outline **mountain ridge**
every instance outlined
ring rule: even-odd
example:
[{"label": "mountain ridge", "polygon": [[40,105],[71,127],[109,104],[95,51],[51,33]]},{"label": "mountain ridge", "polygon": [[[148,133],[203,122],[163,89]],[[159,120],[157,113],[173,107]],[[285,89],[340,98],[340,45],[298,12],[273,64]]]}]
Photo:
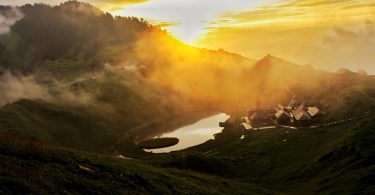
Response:
[{"label": "mountain ridge", "polygon": [[[0,193],[41,193],[196,194],[331,194],[374,193],[374,160],[375,94],[374,77],[363,74],[337,74],[299,65],[270,55],[257,61],[235,54],[221,50],[216,51],[193,47],[182,43],[146,21],[134,18],[114,17],[87,4],[70,2],[53,7],[40,4],[18,7],[26,15],[13,26],[8,34],[0,35],[0,105],[0,140]],[[247,115],[247,108],[255,106],[257,101],[261,106],[274,107],[280,104],[287,105],[295,95],[297,101],[313,104],[326,113],[320,123],[333,125],[320,125],[298,129],[278,126],[270,130],[247,131],[242,128],[242,117]],[[202,144],[179,151],[161,154],[148,153],[137,147],[135,143],[191,123],[216,112],[225,112],[231,116],[225,128],[212,139]]]}]

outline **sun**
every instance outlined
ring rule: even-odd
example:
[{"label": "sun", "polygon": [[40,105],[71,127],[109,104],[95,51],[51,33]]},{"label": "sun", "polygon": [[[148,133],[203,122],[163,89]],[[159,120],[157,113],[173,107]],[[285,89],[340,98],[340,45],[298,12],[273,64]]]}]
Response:
[{"label": "sun", "polygon": [[197,46],[197,45],[199,41],[207,32],[204,28],[204,24],[200,24],[199,22],[195,23],[191,23],[187,24],[185,23],[181,23],[171,26],[169,26],[165,28],[164,29],[177,39],[185,43],[190,45]]},{"label": "sun", "polygon": [[171,34],[177,39],[189,44],[196,46],[201,39],[203,37],[215,27],[220,26],[220,24],[214,24],[219,17],[224,13],[252,9],[271,1],[276,1],[274,0],[236,0],[236,3],[226,0],[215,0],[214,2],[211,0],[159,0],[145,1],[141,0],[142,3],[128,5],[114,12],[112,11],[115,15],[140,17],[152,22],[152,24],[163,24],[163,28]]}]

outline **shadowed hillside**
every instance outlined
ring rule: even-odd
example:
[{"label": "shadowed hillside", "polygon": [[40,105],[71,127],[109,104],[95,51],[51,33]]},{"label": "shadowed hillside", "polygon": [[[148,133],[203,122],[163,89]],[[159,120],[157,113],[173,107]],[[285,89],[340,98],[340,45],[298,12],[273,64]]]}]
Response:
[{"label": "shadowed hillside", "polygon": [[[71,1],[55,7],[51,7],[43,4],[26,5],[19,8],[24,17],[12,27],[12,33],[5,35],[0,38],[2,45],[7,49],[2,52],[7,52],[11,57],[6,64],[2,64],[3,67],[9,68],[18,71],[28,71],[42,62],[46,60],[71,59],[77,59],[86,60],[98,54],[103,48],[125,44],[128,45],[134,44],[139,34],[145,31],[157,31],[162,34],[164,33],[157,28],[149,25],[146,21],[136,18],[132,18],[114,17],[88,4]],[[6,7],[1,8],[6,10]]]},{"label": "shadowed hillside", "polygon": [[171,169],[156,168],[138,160],[129,160],[117,159],[53,147],[31,140],[7,134],[1,134],[0,135],[0,189],[2,193],[39,193],[68,193],[81,194],[90,193],[99,194],[103,193],[120,194],[219,194],[237,193],[270,194],[270,191],[239,181],[234,181],[209,175]]}]

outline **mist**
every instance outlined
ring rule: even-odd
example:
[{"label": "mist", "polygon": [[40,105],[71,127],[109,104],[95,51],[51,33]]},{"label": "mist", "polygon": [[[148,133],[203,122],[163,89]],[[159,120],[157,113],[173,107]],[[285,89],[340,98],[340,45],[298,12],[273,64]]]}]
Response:
[{"label": "mist", "polygon": [[[255,61],[238,55],[229,53],[222,50],[217,51],[202,49],[185,45],[178,41],[156,33],[149,36],[142,36],[136,45],[134,50],[136,57],[147,69],[147,78],[156,83],[170,88],[186,96],[201,102],[207,106],[218,107],[225,105],[238,106],[252,101],[252,95],[254,90],[251,85],[245,84],[248,79],[248,73]],[[161,42],[164,42],[163,47],[159,47]]]},{"label": "mist", "polygon": [[49,99],[50,97],[48,90],[37,83],[34,76],[16,76],[11,73],[8,70],[5,74],[0,77],[0,106],[9,103],[25,98],[30,99]]},{"label": "mist", "polygon": [[[243,109],[254,104],[260,96],[265,103],[273,104],[279,102],[288,95],[286,88],[290,88],[304,78],[314,76],[314,86],[309,83],[304,86],[314,91],[321,82],[315,74],[299,75],[299,71],[304,72],[311,72],[310,69],[303,69],[296,64],[286,63],[277,60],[270,63],[251,59],[221,50],[209,50],[190,46],[170,37],[167,33],[154,29],[137,34],[137,39],[130,49],[126,49],[123,56],[115,56],[115,65],[105,61],[100,63],[95,71],[80,67],[72,67],[72,70],[48,74],[48,71],[26,76],[13,75],[8,72],[2,79],[2,104],[24,98],[35,99],[42,99],[46,101],[69,102],[86,105],[95,103],[98,95],[96,90],[86,90],[85,85],[89,79],[94,83],[109,72],[118,72],[124,75],[115,81],[126,89],[137,89],[142,87],[137,81],[150,82],[154,88],[163,87],[197,103],[203,107],[230,109]],[[2,26],[3,32],[9,32],[11,26],[23,16],[19,10],[13,8],[1,14],[3,19]],[[66,79],[73,71],[80,72],[74,68],[83,68],[85,73],[79,75],[75,75],[73,80]],[[146,97],[152,97],[156,91],[143,89],[141,93]],[[48,85],[40,83],[40,78],[50,81]],[[171,95],[167,91],[159,90],[166,96]],[[347,33],[343,30],[337,29],[337,33]],[[79,10],[85,12],[93,9]],[[72,86],[77,89],[72,91]],[[115,84],[109,82],[109,86]]]},{"label": "mist", "polygon": [[[291,97],[288,88],[297,94],[297,98],[301,101],[305,101],[321,95],[334,86],[342,86],[347,84],[344,78],[339,77],[332,72],[316,69],[311,66],[296,64],[271,55],[266,56],[259,60],[253,60],[221,50],[217,51],[197,48],[185,45],[175,40],[168,39],[162,35],[155,33],[151,36],[142,36],[135,46],[136,57],[143,66],[147,67],[147,78],[152,81],[160,85],[166,86],[188,97],[200,102],[205,106],[217,108],[225,110],[245,110],[245,108],[255,105],[257,99],[261,99],[262,103],[269,105],[276,105],[279,103],[288,103]],[[306,97],[312,90],[315,96]],[[160,47],[160,43],[164,43],[163,47]]]},{"label": "mist", "polygon": [[11,25],[12,27],[15,23],[23,18],[23,14],[22,13],[19,9],[15,8],[11,8],[11,9],[4,10],[0,10],[0,35],[7,33],[10,31]]}]

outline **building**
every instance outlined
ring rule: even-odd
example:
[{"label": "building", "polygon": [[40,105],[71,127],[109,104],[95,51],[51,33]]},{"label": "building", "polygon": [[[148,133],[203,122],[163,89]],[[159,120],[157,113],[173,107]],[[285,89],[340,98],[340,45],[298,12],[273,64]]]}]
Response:
[{"label": "building", "polygon": [[288,106],[284,106],[280,104],[275,108],[261,106],[259,99],[258,97],[257,101],[256,106],[247,110],[247,115],[241,118],[241,124],[245,130],[256,129],[274,128],[276,123],[276,126],[285,126],[298,127],[309,126],[319,122],[319,117],[325,114],[316,106],[308,106],[304,103],[296,103],[296,95],[290,91],[293,97]]},{"label": "building", "polygon": [[298,106],[296,106],[296,104],[285,107],[281,105],[279,105],[279,106],[274,117],[276,123],[280,125],[306,126],[310,125],[315,122],[316,122],[316,119],[323,113],[318,108],[314,106],[308,107],[303,103]]},{"label": "building", "polygon": [[261,106],[259,99],[258,97],[256,106],[250,109],[248,109],[247,114],[247,118],[253,126],[254,125],[267,124],[271,122],[275,114],[275,109],[270,107],[265,107]]},{"label": "building", "polygon": [[279,124],[288,124],[292,123],[291,118],[292,118],[289,111],[284,108],[282,109],[277,109],[277,110],[274,117],[276,123]]}]

